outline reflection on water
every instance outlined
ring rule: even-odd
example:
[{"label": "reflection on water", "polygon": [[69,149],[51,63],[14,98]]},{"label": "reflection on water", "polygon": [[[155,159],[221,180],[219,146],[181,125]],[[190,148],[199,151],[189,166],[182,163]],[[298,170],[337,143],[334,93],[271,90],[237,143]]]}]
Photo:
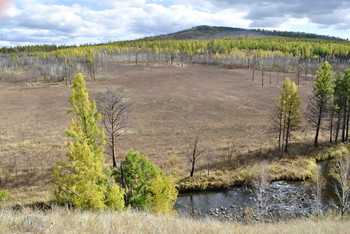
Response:
[{"label": "reflection on water", "polygon": [[251,191],[244,189],[236,188],[231,190],[222,192],[210,192],[192,193],[180,196],[179,197],[175,205],[175,209],[182,213],[195,213],[193,212],[204,214],[209,214],[210,209],[220,207],[229,207],[233,205],[239,206],[244,208],[252,205],[253,195]]},{"label": "reflection on water", "polygon": [[[234,188],[228,191],[220,192],[193,193],[180,196],[177,200],[175,207],[180,213],[185,213],[206,215],[210,214],[210,211],[217,208],[221,209],[224,208],[239,207],[243,210],[247,207],[254,207],[254,200],[255,196],[251,189],[238,188]],[[304,215],[311,212],[312,201],[310,196],[307,192],[307,189],[299,182],[288,183],[284,181],[277,181],[269,184],[266,192],[269,202],[268,202],[270,209],[278,213],[290,213]]]}]

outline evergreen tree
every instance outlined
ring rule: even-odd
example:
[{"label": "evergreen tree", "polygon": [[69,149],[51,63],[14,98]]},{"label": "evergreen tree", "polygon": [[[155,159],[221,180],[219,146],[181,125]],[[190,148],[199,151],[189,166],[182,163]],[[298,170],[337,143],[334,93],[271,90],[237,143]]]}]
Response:
[{"label": "evergreen tree", "polygon": [[126,194],[125,199],[126,204],[136,208],[143,209],[147,209],[147,202],[146,198],[147,194],[151,191],[151,184],[154,179],[161,175],[161,170],[148,160],[146,156],[142,155],[138,152],[130,150],[127,154],[124,159],[121,163],[120,169],[114,171],[116,181],[120,183],[125,190]]},{"label": "evergreen tree", "polygon": [[344,70],[345,73],[343,78],[342,80],[342,84],[341,88],[342,90],[341,95],[342,93],[343,107],[343,123],[342,140],[343,142],[348,141],[349,127],[349,123],[350,115],[349,111],[350,95],[350,70],[349,68]]},{"label": "evergreen tree", "polygon": [[[334,76],[335,82],[334,92],[333,105],[331,110],[331,121],[334,121],[333,118],[334,118],[332,115],[335,115],[336,119],[335,125],[334,142],[337,143],[338,141],[339,133],[341,125],[342,117],[341,112],[343,111],[344,107],[344,84],[345,86],[344,80],[341,73],[337,71]],[[332,128],[334,124],[331,122],[331,127],[330,132],[331,130],[330,136],[330,140],[333,136],[332,135],[333,130]],[[332,143],[332,141],[331,139],[331,143]]]},{"label": "evergreen tree", "polygon": [[156,213],[165,214],[172,214],[177,213],[173,210],[173,206],[176,200],[178,193],[176,189],[174,180],[163,175],[163,172],[151,162],[149,161],[147,157],[137,152],[130,150],[121,163],[120,169],[114,171],[115,178],[117,182],[121,183],[126,192],[125,201],[126,204],[138,209],[149,210]]},{"label": "evergreen tree", "polygon": [[331,65],[326,61],[321,65],[321,70],[317,71],[317,75],[315,84],[314,89],[314,94],[313,99],[310,106],[309,118],[316,128],[315,140],[314,141],[314,146],[318,147],[318,139],[322,121],[330,100],[332,99],[334,91],[335,84],[335,80],[333,78],[333,74],[331,71]]},{"label": "evergreen tree", "polygon": [[108,181],[108,173],[104,165],[104,132],[98,128],[98,123],[101,119],[101,114],[98,113],[95,102],[91,103],[88,96],[88,91],[85,86],[85,81],[82,75],[79,73],[73,81],[72,94],[70,101],[73,108],[70,112],[76,115],[77,121],[71,120],[70,129],[66,131],[66,135],[74,140],[68,143],[69,151],[67,154],[71,162],[59,162],[54,169],[54,179],[56,186],[55,196],[58,202],[63,202],[68,203],[79,209],[87,209],[102,210],[108,207],[112,210],[119,210],[124,207],[123,192],[117,185]]},{"label": "evergreen tree", "polygon": [[278,123],[279,147],[280,150],[285,150],[285,152],[288,152],[289,141],[291,136],[291,133],[299,128],[301,123],[301,115],[299,109],[301,102],[298,92],[296,84],[288,78],[287,77],[281,91],[278,109],[277,114]]}]

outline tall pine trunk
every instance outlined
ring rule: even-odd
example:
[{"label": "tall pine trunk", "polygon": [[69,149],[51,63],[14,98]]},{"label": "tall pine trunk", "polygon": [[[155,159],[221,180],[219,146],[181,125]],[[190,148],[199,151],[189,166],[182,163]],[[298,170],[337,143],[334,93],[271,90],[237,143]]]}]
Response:
[{"label": "tall pine trunk", "polygon": [[316,129],[316,133],[314,142],[314,146],[317,147],[318,147],[318,142],[319,132],[321,124],[322,115],[323,109],[323,105],[325,105],[321,102],[319,111],[318,115],[318,119]]},{"label": "tall pine trunk", "polygon": [[333,123],[334,115],[334,111],[333,107],[331,111],[330,122],[330,143],[333,143]]},{"label": "tall pine trunk", "polygon": [[338,141],[340,127],[341,119],[341,111],[339,108],[337,111],[337,122],[336,126],[335,139],[335,143],[339,142]]},{"label": "tall pine trunk", "polygon": [[349,113],[347,113],[346,126],[346,136],[345,141],[348,141],[348,137],[349,133],[348,135],[349,131],[349,123],[350,117]]},{"label": "tall pine trunk", "polygon": [[347,109],[346,105],[344,105],[343,112],[343,122],[342,137],[342,142],[345,142],[346,126],[346,123]]},{"label": "tall pine trunk", "polygon": [[282,140],[283,142],[282,135],[282,114],[280,114],[279,127],[279,137],[278,139],[279,151],[282,151]]}]

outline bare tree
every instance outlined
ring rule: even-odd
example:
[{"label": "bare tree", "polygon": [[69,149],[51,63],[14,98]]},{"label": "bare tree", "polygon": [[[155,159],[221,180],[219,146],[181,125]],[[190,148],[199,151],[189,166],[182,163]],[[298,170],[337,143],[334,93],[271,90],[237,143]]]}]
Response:
[{"label": "bare tree", "polygon": [[207,175],[209,176],[210,171],[211,167],[210,163],[213,155],[213,151],[210,147],[206,147],[204,150],[204,156],[206,163]]},{"label": "bare tree", "polygon": [[204,149],[200,146],[199,141],[200,136],[198,135],[194,136],[196,137],[188,137],[187,135],[186,144],[187,146],[183,149],[184,153],[188,159],[191,165],[190,177],[193,177],[195,169],[196,163],[201,159],[203,155]]},{"label": "bare tree", "polygon": [[233,148],[233,143],[228,143],[227,148],[227,161],[230,162],[231,162],[233,155],[234,155],[233,150],[234,146]]},{"label": "bare tree", "polygon": [[263,220],[266,215],[268,214],[269,204],[269,198],[267,194],[267,190],[269,183],[269,169],[267,165],[268,164],[262,164],[260,169],[256,175],[255,174],[255,179],[253,182],[254,190],[255,194],[254,203],[254,209],[256,214],[259,221]]},{"label": "bare tree", "polygon": [[128,120],[128,116],[130,108],[130,104],[125,100],[124,91],[123,89],[115,90],[108,89],[99,95],[97,99],[98,106],[99,112],[103,115],[102,122],[105,128],[106,132],[106,141],[109,148],[108,154],[112,155],[112,162],[113,167],[117,167],[116,156],[116,149],[117,141],[126,131],[126,129],[130,127]]},{"label": "bare tree", "polygon": [[313,212],[317,214],[315,215],[319,215],[322,208],[322,198],[323,196],[322,191],[324,188],[326,184],[326,181],[323,175],[322,174],[321,168],[322,167],[318,166],[315,171],[309,187],[311,191],[311,195],[313,198]]},{"label": "bare tree", "polygon": [[343,216],[348,212],[350,205],[349,201],[350,195],[350,157],[346,158],[337,159],[339,160],[333,166],[331,170],[331,174],[334,179],[333,189],[336,196],[336,201],[333,200],[332,203],[333,206],[340,211],[341,215]]}]

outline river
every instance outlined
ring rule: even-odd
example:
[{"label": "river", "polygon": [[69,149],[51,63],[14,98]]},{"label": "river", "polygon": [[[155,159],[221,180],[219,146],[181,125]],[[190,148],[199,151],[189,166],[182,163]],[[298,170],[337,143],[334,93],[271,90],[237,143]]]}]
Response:
[{"label": "river", "polygon": [[[247,207],[253,207],[257,204],[254,189],[250,187],[234,187],[227,191],[205,192],[200,192],[183,194],[179,196],[175,205],[175,209],[181,214],[185,215],[189,215],[197,217],[213,217],[222,220],[230,220],[243,221],[246,219]],[[266,199],[266,208],[270,218],[275,219],[288,219],[302,217],[306,217],[311,215],[315,204],[308,187],[304,186],[303,182],[274,181],[267,185],[265,195]],[[323,208],[326,209],[329,205],[329,201],[332,196],[329,181],[323,192],[325,198],[323,201]],[[329,162],[320,163],[324,175],[328,174],[329,166]]]}]

